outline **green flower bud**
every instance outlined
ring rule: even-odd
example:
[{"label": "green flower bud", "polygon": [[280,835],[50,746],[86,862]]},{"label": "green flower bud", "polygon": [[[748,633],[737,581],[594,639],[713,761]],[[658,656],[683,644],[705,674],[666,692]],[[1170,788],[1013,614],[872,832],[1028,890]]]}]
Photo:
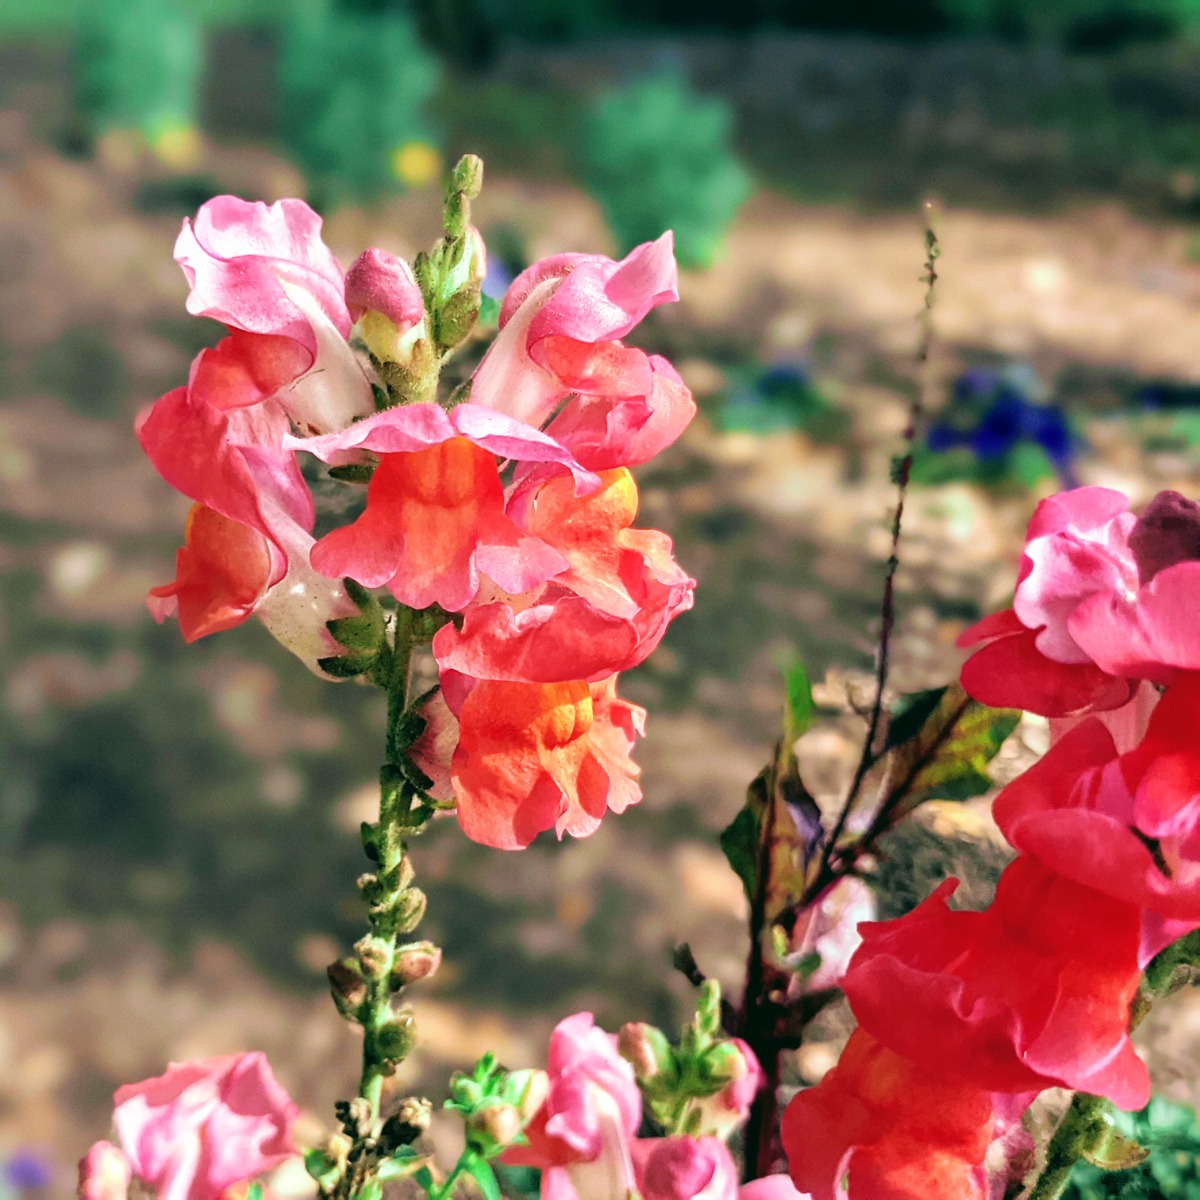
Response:
[{"label": "green flower bud", "polygon": [[412,1049],[415,1042],[415,1020],[410,1010],[401,1010],[375,1031],[374,1038],[379,1056],[387,1063],[394,1064],[403,1060]]},{"label": "green flower bud", "polygon": [[663,1072],[675,1072],[674,1054],[666,1036],[657,1028],[641,1022],[632,1022],[623,1026],[618,1034],[618,1052],[633,1066],[635,1074],[639,1081],[648,1081]]}]

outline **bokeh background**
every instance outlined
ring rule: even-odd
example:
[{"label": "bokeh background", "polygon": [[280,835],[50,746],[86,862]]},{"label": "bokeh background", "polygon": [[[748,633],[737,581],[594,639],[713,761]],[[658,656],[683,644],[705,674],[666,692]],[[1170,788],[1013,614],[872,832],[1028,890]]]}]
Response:
[{"label": "bokeh background", "polygon": [[[895,449],[914,387],[925,197],[941,202],[934,425],[919,450],[904,551],[894,681],[899,690],[940,684],[957,671],[956,633],[1008,596],[1027,515],[1038,497],[1077,481],[1121,486],[1140,502],[1163,486],[1200,491],[1200,9],[1196,0],[422,0],[369,3],[278,0],[2,0],[0,15],[0,1131],[0,1193],[68,1195],[74,1160],[107,1129],[113,1087],[160,1072],[167,1060],[261,1047],[304,1110],[310,1137],[354,1084],[357,1046],[325,995],[323,967],[360,933],[358,821],[371,814],[383,712],[368,689],[317,682],[253,624],[185,648],[174,625],[155,627],[142,605],[146,588],[169,578],[187,504],[154,475],[131,434],[136,410],[185,379],[189,359],[221,331],[184,313],[185,283],[170,254],[180,220],[212,194],[307,198],[325,213],[327,239],[346,264],[368,243],[410,256],[438,235],[440,173],[465,150],[485,156],[488,177],[475,213],[491,249],[490,292],[535,258],[567,249],[616,253],[674,226],[685,269],[681,304],[652,315],[635,339],[677,363],[702,410],[682,444],[642,471],[643,523],[667,529],[699,585],[695,606],[625,689],[652,712],[642,751],[646,801],[587,840],[506,855],[469,845],[449,822],[418,843],[415,863],[446,965],[417,998],[422,1042],[400,1083],[430,1089],[489,1047],[513,1065],[539,1062],[553,1021],[586,1006],[611,1028],[626,1019],[678,1020],[689,989],[669,968],[671,946],[689,940],[705,970],[734,986],[744,957],[742,891],[715,843],[778,735],[782,663],[804,659],[827,718],[802,746],[811,788],[832,799],[854,758],[861,725],[850,712],[871,663]],[[982,904],[1003,857],[983,807],[935,808],[896,838],[883,870],[881,905],[891,915],[910,907],[948,869],[966,873],[968,898]],[[1181,997],[1141,1030],[1165,1094],[1195,1101],[1200,1007]],[[997,765],[1002,777],[1044,749],[1045,727],[1026,720]],[[833,1057],[820,1029],[795,1069],[813,1079]]]}]

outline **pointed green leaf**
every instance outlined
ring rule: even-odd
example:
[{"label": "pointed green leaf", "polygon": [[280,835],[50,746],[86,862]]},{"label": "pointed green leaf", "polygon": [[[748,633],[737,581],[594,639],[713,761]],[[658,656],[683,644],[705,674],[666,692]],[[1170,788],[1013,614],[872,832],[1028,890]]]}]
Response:
[{"label": "pointed green leaf", "polygon": [[404,1145],[397,1148],[389,1157],[378,1164],[375,1171],[376,1178],[382,1182],[386,1182],[414,1176],[424,1164],[424,1156],[411,1145]]},{"label": "pointed green leaf", "polygon": [[[947,688],[911,735],[893,748],[888,767],[885,804],[898,816],[931,799],[962,801],[987,792],[993,784],[986,768],[1021,719],[1017,710],[989,708],[971,699],[957,683]],[[906,724],[915,724],[908,715],[928,706],[929,696],[909,708],[900,719]]]},{"label": "pointed green leaf", "polygon": [[748,805],[739,811],[733,820],[720,835],[720,845],[728,862],[743,884],[748,899],[753,899],[757,884],[759,845],[761,826],[761,813],[757,813]]},{"label": "pointed green leaf", "polygon": [[313,1179],[326,1191],[335,1186],[341,1174],[341,1170],[338,1164],[320,1148],[313,1148],[306,1151],[303,1156],[304,1165],[307,1173]]},{"label": "pointed green leaf", "polygon": [[797,662],[785,670],[786,700],[784,730],[785,743],[789,748],[811,726],[815,712],[815,707],[809,675],[802,662]]}]

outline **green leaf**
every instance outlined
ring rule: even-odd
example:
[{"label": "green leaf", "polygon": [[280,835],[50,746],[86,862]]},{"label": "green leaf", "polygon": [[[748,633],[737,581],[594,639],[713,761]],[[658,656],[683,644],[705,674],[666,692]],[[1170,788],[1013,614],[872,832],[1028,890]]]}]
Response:
[{"label": "green leaf", "polygon": [[248,1189],[245,1200],[263,1200],[263,1185],[259,1182],[253,1182]]},{"label": "green leaf", "polygon": [[749,805],[738,812],[733,820],[720,835],[720,845],[728,862],[743,884],[747,897],[752,900],[756,890],[761,829],[761,812],[754,812]]},{"label": "green leaf", "polygon": [[469,1150],[464,1153],[463,1160],[463,1165],[476,1181],[485,1200],[502,1200],[502,1196],[496,1176],[491,1166],[483,1157]]},{"label": "green leaf", "polygon": [[784,727],[784,739],[788,748],[811,726],[815,712],[815,708],[809,676],[802,662],[797,662],[785,670],[786,701]]},{"label": "green leaf", "polygon": [[323,1190],[328,1190],[336,1185],[341,1173],[339,1165],[323,1151],[318,1148],[313,1148],[304,1152],[303,1159],[306,1171],[310,1177],[316,1181]]},{"label": "green leaf", "polygon": [[383,1190],[382,1183],[376,1178],[371,1178],[366,1181],[361,1188],[354,1193],[354,1200],[382,1200],[383,1194]]},{"label": "green leaf", "polygon": [[[894,747],[888,769],[885,804],[898,816],[932,799],[961,801],[987,792],[993,784],[986,768],[1020,720],[1020,711],[989,708],[971,699],[957,683],[946,689],[912,734]],[[915,724],[905,712],[900,719],[905,724]]]},{"label": "green leaf", "polygon": [[432,1194],[434,1190],[435,1186],[432,1173],[428,1166],[423,1166],[416,1171],[413,1177],[421,1188],[428,1194]]}]

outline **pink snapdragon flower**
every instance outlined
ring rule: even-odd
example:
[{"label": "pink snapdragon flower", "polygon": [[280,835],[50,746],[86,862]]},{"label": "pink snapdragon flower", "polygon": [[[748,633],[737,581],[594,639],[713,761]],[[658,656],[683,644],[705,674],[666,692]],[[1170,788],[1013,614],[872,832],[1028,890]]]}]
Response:
[{"label": "pink snapdragon flower", "polygon": [[838,986],[862,940],[858,931],[860,923],[873,921],[878,913],[874,892],[862,880],[852,877],[843,877],[817,903],[805,910],[793,929],[787,961],[798,966],[809,955],[816,954],[820,961],[816,969],[796,983],[807,991],[822,990]]},{"label": "pink snapdragon flower", "polygon": [[739,1200],[739,1180],[737,1168],[725,1143],[716,1136],[678,1136],[655,1139],[638,1139],[633,1144],[633,1157],[642,1200]]},{"label": "pink snapdragon flower", "polygon": [[[122,1150],[133,1177],[150,1187],[158,1200],[217,1200],[229,1186],[262,1174],[296,1153],[291,1132],[298,1110],[273,1075],[262,1053],[247,1053],[170,1066],[164,1075],[116,1090],[114,1120]],[[97,1200],[110,1200],[110,1192],[94,1190],[121,1175],[111,1146],[100,1142],[81,1163],[81,1186],[92,1186]]]},{"label": "pink snapdragon flower", "polygon": [[525,1131],[529,1144],[505,1150],[501,1162],[534,1167],[542,1171],[541,1191],[546,1200],[626,1200],[637,1186],[630,1149],[641,1119],[642,1101],[632,1068],[618,1053],[615,1038],[596,1027],[591,1013],[578,1013],[559,1022],[550,1038],[547,1066],[549,1085],[548,1097]]},{"label": "pink snapdragon flower", "polygon": [[1171,491],[1158,494],[1140,518],[1130,512],[1124,494],[1096,486],[1067,491],[1040,503],[1031,521],[1012,609],[987,617],[960,637],[960,646],[982,645],[963,668],[963,685],[974,698],[991,705],[1019,707],[1051,717],[1118,708],[1131,700],[1141,679],[1164,685],[1179,670],[1200,670],[1200,625],[1196,619],[1200,580],[1200,506]]},{"label": "pink snapdragon flower", "polygon": [[294,425],[313,434],[339,429],[373,410],[370,386],[347,341],[353,323],[345,296],[346,279],[343,269],[321,239],[321,218],[301,200],[285,199],[269,206],[225,195],[204,203],[192,224],[185,219],[174,253],[191,287],[186,307],[191,314],[209,317],[246,334],[260,335],[246,342],[248,357],[256,363],[268,361],[291,380],[275,397]]},{"label": "pink snapdragon flower", "polygon": [[500,311],[500,333],[472,379],[472,402],[489,406],[539,427],[571,392],[603,396],[648,396],[652,390],[652,369],[644,352],[623,346],[619,340],[631,331],[655,305],[679,299],[672,238],[668,232],[657,241],[639,246],[619,263],[599,255],[563,254],[538,261],[519,275],[506,294]]}]

